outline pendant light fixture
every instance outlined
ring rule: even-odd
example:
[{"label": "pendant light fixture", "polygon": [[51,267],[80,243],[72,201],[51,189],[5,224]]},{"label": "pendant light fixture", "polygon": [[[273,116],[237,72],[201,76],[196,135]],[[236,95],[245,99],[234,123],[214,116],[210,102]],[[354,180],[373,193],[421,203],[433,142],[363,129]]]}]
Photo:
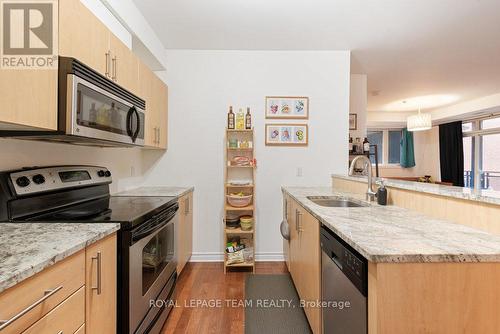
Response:
[{"label": "pendant light fixture", "polygon": [[422,114],[420,108],[418,110],[418,114],[409,116],[407,119],[407,127],[408,131],[421,131],[428,130],[432,128],[432,121],[431,114],[427,113]]}]

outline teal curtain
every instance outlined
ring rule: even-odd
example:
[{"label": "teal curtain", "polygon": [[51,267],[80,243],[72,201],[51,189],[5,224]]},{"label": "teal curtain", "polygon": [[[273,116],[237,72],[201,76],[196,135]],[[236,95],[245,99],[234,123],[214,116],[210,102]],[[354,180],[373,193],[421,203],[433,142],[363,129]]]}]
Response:
[{"label": "teal curtain", "polygon": [[414,152],[414,146],[413,133],[408,131],[407,128],[402,130],[402,136],[400,144],[400,163],[401,167],[406,168],[416,167]]}]

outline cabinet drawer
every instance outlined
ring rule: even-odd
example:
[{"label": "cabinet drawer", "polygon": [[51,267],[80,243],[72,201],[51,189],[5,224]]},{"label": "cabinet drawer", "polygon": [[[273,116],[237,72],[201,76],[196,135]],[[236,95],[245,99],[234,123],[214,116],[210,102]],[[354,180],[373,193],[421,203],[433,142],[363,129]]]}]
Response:
[{"label": "cabinet drawer", "polygon": [[81,327],[85,320],[84,318],[85,312],[85,287],[81,287],[80,289],[26,330],[22,334],[43,334],[66,333],[75,333]]},{"label": "cabinet drawer", "polygon": [[85,334],[85,324],[84,324],[73,334]]},{"label": "cabinet drawer", "polygon": [[[85,277],[85,251],[83,250],[63,260],[0,294],[0,319],[4,320],[8,320],[20,315],[17,319],[0,330],[1,334],[15,334],[20,333],[40,319],[55,307],[84,285]],[[27,312],[22,312],[43,298],[45,298],[42,302]],[[52,291],[48,297],[46,291]]]}]

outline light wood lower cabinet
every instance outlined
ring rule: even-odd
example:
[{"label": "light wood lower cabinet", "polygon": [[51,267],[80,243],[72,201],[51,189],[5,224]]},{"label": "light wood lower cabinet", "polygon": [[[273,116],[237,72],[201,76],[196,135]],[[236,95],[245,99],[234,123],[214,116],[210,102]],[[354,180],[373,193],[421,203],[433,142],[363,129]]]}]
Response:
[{"label": "light wood lower cabinet", "polygon": [[116,233],[93,244],[71,256],[47,268],[39,273],[0,293],[0,320],[16,319],[8,324],[0,325],[0,334],[17,334],[21,333],[38,334],[76,333],[80,334],[89,333],[116,333],[116,328]]},{"label": "light wood lower cabinet", "polygon": [[65,300],[41,319],[27,329],[23,334],[43,334],[66,333],[74,333],[81,327],[85,320],[85,287],[81,287],[78,291]]},{"label": "light wood lower cabinet", "polygon": [[300,205],[295,201],[289,198],[288,205],[290,208],[288,220],[290,229],[289,254],[289,270],[300,298],[306,302],[305,312],[313,333],[320,334],[322,330],[321,313],[321,309],[316,307],[309,307],[307,302],[316,302],[321,300],[321,260],[320,237],[320,223]]},{"label": "light wood lower cabinet", "polygon": [[192,254],[193,226],[193,191],[179,198],[179,222],[177,230],[177,242],[176,247],[178,264],[177,262],[177,273],[180,274],[189,260]]},{"label": "light wood lower cabinet", "polygon": [[86,325],[88,333],[114,333],[116,330],[116,281],[117,255],[116,234],[90,245],[86,250]]}]

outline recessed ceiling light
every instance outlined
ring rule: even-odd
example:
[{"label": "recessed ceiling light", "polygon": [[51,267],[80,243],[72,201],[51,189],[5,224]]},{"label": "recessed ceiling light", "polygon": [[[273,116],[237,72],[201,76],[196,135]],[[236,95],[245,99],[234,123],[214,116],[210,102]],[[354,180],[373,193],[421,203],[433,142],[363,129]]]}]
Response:
[{"label": "recessed ceiling light", "polygon": [[440,94],[438,95],[430,95],[413,97],[395,101],[388,104],[383,107],[381,111],[410,111],[420,109],[418,108],[427,109],[434,108],[442,106],[458,101],[460,97],[458,95],[444,94]]}]

